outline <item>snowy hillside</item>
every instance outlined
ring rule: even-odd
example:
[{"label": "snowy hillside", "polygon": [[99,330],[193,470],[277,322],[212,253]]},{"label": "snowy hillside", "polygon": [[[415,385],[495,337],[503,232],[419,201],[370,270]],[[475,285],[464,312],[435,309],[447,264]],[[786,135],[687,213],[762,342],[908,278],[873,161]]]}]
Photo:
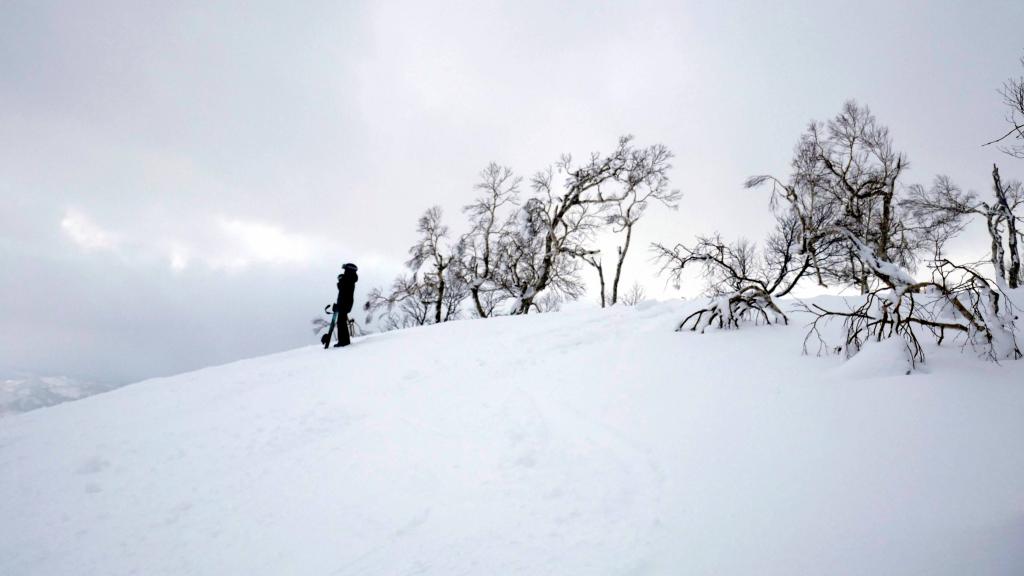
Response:
[{"label": "snowy hillside", "polygon": [[1022,574],[1024,567],[1024,362],[985,363],[956,348],[930,349],[926,368],[907,377],[898,350],[884,344],[870,347],[850,361],[801,356],[802,318],[789,327],[758,327],[702,335],[672,332],[688,305],[678,302],[446,324],[361,338],[351,348],[326,351],[315,346],[133,385],[105,394],[0,420],[0,575],[160,575],[573,574]]}]

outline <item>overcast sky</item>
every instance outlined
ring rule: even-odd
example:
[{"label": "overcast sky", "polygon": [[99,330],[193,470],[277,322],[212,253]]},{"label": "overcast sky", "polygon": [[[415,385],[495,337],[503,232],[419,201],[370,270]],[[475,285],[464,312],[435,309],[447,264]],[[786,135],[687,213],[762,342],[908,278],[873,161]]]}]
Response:
[{"label": "overcast sky", "polygon": [[619,2],[141,2],[0,0],[0,369],[123,381],[171,373],[315,342],[308,323],[335,296],[334,277],[343,261],[361,265],[359,293],[391,279],[406,256],[418,214],[433,204],[441,205],[456,231],[480,168],[495,160],[527,176],[568,151],[578,155],[611,148],[620,134],[635,134],[640,145],[663,142],[676,153],[672,183],[684,193],[678,212],[654,211],[642,226],[625,282],[638,278],[660,292],[643,248],[652,240],[675,241],[714,231],[757,239],[769,228],[766,193],[743,190],[744,177],[760,173],[786,174],[793,146],[808,120],[829,118],[851,97],[870,106],[912,161],[907,183],[928,181],[945,172],[966,188],[985,189],[993,161],[1001,162],[1008,177],[1024,177],[1024,165],[980,144],[1005,131],[998,88],[1007,77],[1022,73],[1024,2],[790,2]]}]

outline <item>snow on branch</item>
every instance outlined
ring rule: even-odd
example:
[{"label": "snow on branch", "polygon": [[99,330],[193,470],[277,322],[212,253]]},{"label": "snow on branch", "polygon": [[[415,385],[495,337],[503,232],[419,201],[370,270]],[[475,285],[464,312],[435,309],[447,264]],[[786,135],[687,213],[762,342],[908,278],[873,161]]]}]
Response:
[{"label": "snow on branch", "polygon": [[[926,359],[920,335],[931,334],[939,345],[951,334],[985,358],[995,361],[1021,358],[1021,352],[1016,340],[1015,329],[1016,311],[1000,285],[987,279],[971,266],[955,264],[943,258],[928,264],[932,274],[929,280],[917,281],[904,269],[879,257],[868,245],[848,230],[840,229],[840,233],[851,243],[870,270],[884,285],[867,293],[862,303],[846,310],[831,310],[817,304],[802,305],[802,309],[814,316],[805,339],[804,352],[808,351],[808,344],[816,340],[819,345],[818,351],[833,351],[844,354],[848,358],[859,352],[867,341],[899,337],[903,339],[908,361],[912,368]],[[834,346],[827,343],[821,332],[821,326],[836,318],[843,319],[843,343]]]},{"label": "snow on branch", "polygon": [[762,321],[766,324],[781,323],[788,324],[788,319],[772,299],[771,295],[756,285],[749,285],[739,291],[713,299],[709,305],[688,315],[677,327],[677,332],[686,329],[703,333],[708,326],[716,326],[722,329],[739,328],[741,321],[757,323]]},{"label": "snow on branch", "polygon": [[658,243],[652,246],[656,259],[661,265],[661,272],[678,285],[687,267],[699,266],[708,284],[708,292],[712,299],[708,305],[684,318],[676,330],[688,329],[701,332],[713,325],[724,329],[739,328],[741,321],[772,323],[788,323],[788,318],[774,302],[772,292],[781,286],[791,270],[793,243],[769,243],[769,254],[762,254],[753,244],[743,240],[727,243],[716,235],[711,237],[700,237],[693,248],[678,244],[670,249]]}]

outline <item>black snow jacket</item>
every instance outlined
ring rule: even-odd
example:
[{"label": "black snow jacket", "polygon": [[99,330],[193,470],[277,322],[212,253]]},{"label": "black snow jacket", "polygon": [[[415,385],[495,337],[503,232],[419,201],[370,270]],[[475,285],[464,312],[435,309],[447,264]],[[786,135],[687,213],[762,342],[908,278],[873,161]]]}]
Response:
[{"label": "black snow jacket", "polygon": [[358,278],[357,273],[352,270],[347,270],[341,275],[339,275],[337,285],[338,291],[337,308],[338,312],[346,314],[350,313],[353,307],[354,301],[354,288]]}]

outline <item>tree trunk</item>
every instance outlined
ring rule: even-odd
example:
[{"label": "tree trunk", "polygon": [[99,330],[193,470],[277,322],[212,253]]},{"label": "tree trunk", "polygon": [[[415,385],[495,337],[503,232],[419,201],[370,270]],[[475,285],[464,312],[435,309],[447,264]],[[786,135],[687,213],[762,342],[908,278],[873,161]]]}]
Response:
[{"label": "tree trunk", "polygon": [[891,206],[893,197],[891,192],[882,196],[882,211],[881,220],[879,224],[880,232],[878,240],[877,251],[880,256],[887,261],[895,261],[888,252],[890,243],[889,239],[892,216]]},{"label": "tree trunk", "polygon": [[484,318],[488,317],[488,316],[483,307],[480,298],[480,290],[478,286],[474,286],[471,290],[471,295],[479,318]]},{"label": "tree trunk", "polygon": [[541,271],[536,281],[524,291],[517,314],[528,314],[536,295],[546,288],[551,278],[551,270],[554,264],[554,260],[561,249],[561,242],[556,236],[555,229],[562,223],[570,205],[564,204],[555,212],[545,238],[544,250],[541,262]]},{"label": "tree trunk", "polygon": [[866,266],[862,265],[860,266],[860,270],[858,270],[858,264],[860,261],[856,254],[851,250],[849,253],[851,275],[856,285],[860,290],[862,295],[867,295],[870,291],[869,282],[869,278]]},{"label": "tree trunk", "polygon": [[444,300],[445,285],[444,276],[444,271],[445,267],[443,264],[438,266],[438,287],[437,300],[435,306],[435,323],[439,325],[442,321],[442,312]]},{"label": "tree trunk", "polygon": [[528,314],[533,305],[534,299],[537,293],[531,286],[526,286],[519,291],[521,291],[521,295],[519,299],[519,304],[513,314],[518,315],[524,315]]},{"label": "tree trunk", "polygon": [[998,168],[995,164],[993,170],[994,185],[997,198],[1004,217],[1007,223],[1008,241],[1008,246],[1010,262],[1007,278],[1009,288],[1013,289],[1018,287],[1020,280],[1020,270],[1021,266],[1018,245],[1017,233],[1014,216],[1007,202],[1005,191],[1002,186]]},{"label": "tree trunk", "polygon": [[624,245],[618,248],[618,257],[614,279],[612,287],[611,301],[611,305],[615,305],[618,300],[618,290],[620,283],[622,269],[626,255],[630,246],[633,223],[626,225],[626,236]]},{"label": "tree trunk", "polygon": [[998,211],[990,209],[986,214],[987,226],[991,240],[991,260],[997,280],[1000,284],[1005,281],[1005,276],[1004,255],[1001,240],[1001,235],[998,228],[999,226],[1000,215]]}]

